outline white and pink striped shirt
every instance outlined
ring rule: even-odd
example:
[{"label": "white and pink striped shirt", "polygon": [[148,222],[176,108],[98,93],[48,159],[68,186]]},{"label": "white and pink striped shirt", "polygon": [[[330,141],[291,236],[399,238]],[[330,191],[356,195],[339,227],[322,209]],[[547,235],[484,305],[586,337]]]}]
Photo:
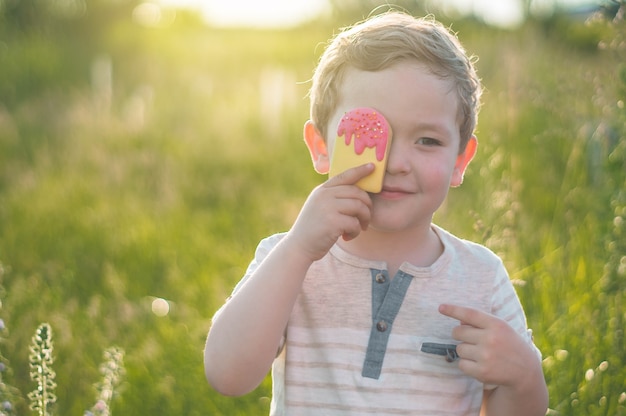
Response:
[{"label": "white and pink striped shirt", "polygon": [[[443,254],[429,267],[417,267],[405,262],[393,279],[388,276],[385,263],[357,258],[335,245],[325,257],[314,263],[309,270],[287,327],[284,345],[272,368],[273,390],[270,416],[318,415],[479,415],[485,385],[461,372],[456,361],[455,341],[450,334],[458,322],[439,313],[438,308],[443,302],[476,308],[504,319],[532,345],[531,336],[522,307],[501,260],[484,246],[460,239],[433,225],[444,247]],[[261,241],[242,282],[248,277],[283,236],[276,234]]]}]

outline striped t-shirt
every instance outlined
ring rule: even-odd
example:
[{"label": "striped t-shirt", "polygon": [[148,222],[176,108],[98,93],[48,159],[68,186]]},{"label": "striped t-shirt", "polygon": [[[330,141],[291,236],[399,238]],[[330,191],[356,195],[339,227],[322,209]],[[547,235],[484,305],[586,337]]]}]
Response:
[{"label": "striped t-shirt", "polygon": [[[360,259],[335,245],[326,256],[312,265],[308,272],[285,333],[285,342],[272,367],[273,393],[270,416],[314,415],[433,415],[479,415],[485,385],[461,372],[456,361],[455,341],[450,334],[459,321],[441,315],[437,308],[443,303],[473,307],[504,319],[532,345],[532,341],[522,307],[501,260],[484,246],[460,239],[433,225],[444,247],[443,254],[430,267],[417,267],[405,262],[393,279],[387,274],[385,262]],[[276,234],[261,241],[242,282],[251,274],[284,234]]]}]

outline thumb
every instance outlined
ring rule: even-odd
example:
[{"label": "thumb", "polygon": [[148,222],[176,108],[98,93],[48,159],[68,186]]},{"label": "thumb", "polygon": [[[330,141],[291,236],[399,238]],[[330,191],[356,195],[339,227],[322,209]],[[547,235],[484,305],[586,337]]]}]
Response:
[{"label": "thumb", "polygon": [[374,164],[370,162],[365,164],[354,167],[346,170],[332,177],[326,182],[326,186],[353,185],[373,172],[375,168]]}]

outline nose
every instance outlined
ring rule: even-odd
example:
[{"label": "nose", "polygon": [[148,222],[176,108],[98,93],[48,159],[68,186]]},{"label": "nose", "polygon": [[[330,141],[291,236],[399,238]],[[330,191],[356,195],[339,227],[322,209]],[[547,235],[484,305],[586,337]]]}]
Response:
[{"label": "nose", "polygon": [[387,165],[386,169],[386,173],[393,175],[400,175],[408,173],[410,171],[409,154],[407,151],[409,149],[404,149],[401,141],[397,140],[392,140],[391,147],[389,151]]}]

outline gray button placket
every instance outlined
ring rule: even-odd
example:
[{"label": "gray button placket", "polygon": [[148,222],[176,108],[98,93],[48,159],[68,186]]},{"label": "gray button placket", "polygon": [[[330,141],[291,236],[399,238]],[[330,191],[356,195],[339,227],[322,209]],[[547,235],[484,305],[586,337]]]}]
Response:
[{"label": "gray button placket", "polygon": [[401,306],[413,276],[399,270],[393,279],[389,279],[386,271],[381,270],[371,269],[372,283],[372,326],[362,373],[363,377],[378,379],[380,375],[385,354],[389,338],[394,320]]}]

